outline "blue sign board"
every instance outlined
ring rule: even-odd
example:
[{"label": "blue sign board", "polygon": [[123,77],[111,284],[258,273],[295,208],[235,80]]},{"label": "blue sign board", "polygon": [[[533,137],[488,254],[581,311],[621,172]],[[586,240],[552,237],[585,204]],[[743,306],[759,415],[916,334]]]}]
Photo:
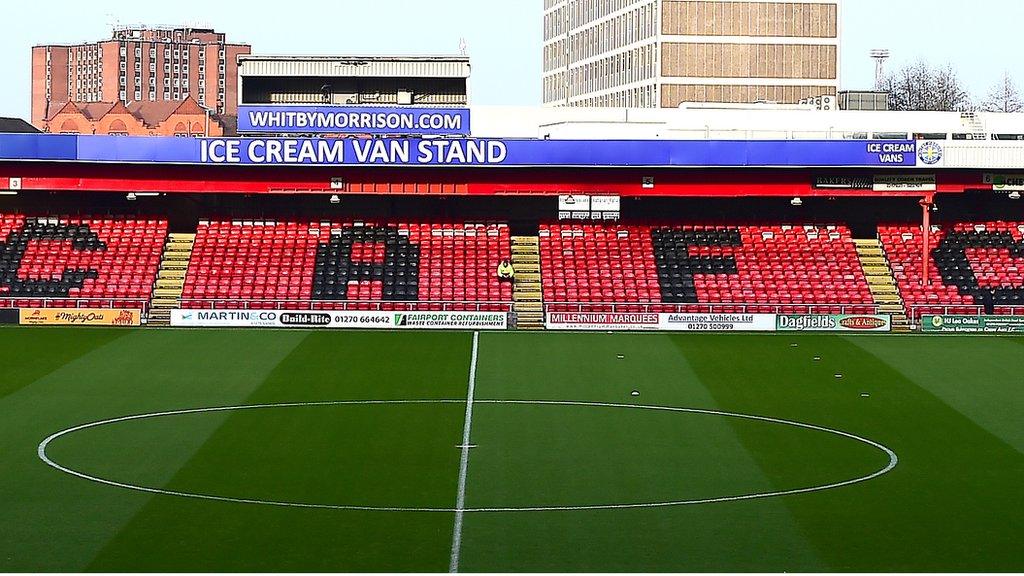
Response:
[{"label": "blue sign board", "polygon": [[243,133],[301,134],[345,134],[402,135],[470,135],[470,111],[466,109],[379,107],[366,107],[270,105],[243,105],[238,108],[238,132]]},{"label": "blue sign board", "polygon": [[203,138],[80,136],[33,134],[28,135],[0,135],[0,160],[242,165],[401,166],[584,167],[915,167],[918,161],[917,143],[909,141],[698,141],[454,139],[379,138],[371,139],[277,138]]}]

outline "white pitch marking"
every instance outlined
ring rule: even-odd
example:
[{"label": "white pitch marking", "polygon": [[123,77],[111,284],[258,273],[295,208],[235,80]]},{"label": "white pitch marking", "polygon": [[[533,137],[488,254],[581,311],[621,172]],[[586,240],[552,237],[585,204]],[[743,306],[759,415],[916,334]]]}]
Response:
[{"label": "white pitch marking", "polygon": [[458,573],[461,547],[462,531],[465,509],[465,490],[470,448],[473,447],[470,442],[473,406],[475,391],[476,370],[478,355],[479,332],[474,332],[472,346],[463,436],[459,475],[456,507],[449,567],[449,573]]},{"label": "white pitch marking", "polygon": [[[496,400],[475,400],[477,404],[551,405],[649,410],[711,415],[768,422],[834,434],[872,446],[888,455],[889,463],[883,468],[869,475],[844,481],[818,486],[781,491],[703,499],[639,503],[583,505],[573,506],[494,507],[464,508],[463,513],[563,511],[675,507],[751,500],[817,492],[839,488],[872,480],[889,472],[897,466],[899,460],[895,452],[880,443],[847,432],[795,421],[737,413],[690,408],[570,401]],[[38,456],[44,463],[66,474],[97,483],[140,492],[230,503],[266,505],[270,506],[351,511],[456,513],[456,508],[426,507],[363,506],[273,501],[219,496],[167,490],[119,482],[86,474],[66,467],[50,459],[45,452],[49,444],[60,437],[82,430],[121,422],[187,414],[242,410],[314,406],[441,404],[461,404],[465,400],[443,399],[425,400],[364,400],[247,405],[188,409],[135,415],[108,419],[80,425],[51,434],[40,443],[37,449]]]}]

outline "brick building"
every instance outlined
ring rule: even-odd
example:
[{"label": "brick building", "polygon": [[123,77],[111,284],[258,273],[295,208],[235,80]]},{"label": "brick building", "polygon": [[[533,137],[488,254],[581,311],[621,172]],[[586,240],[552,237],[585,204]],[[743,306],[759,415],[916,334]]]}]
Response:
[{"label": "brick building", "polygon": [[674,108],[685,102],[750,103],[761,101],[792,103],[808,98],[837,94],[839,84],[840,0],[544,0],[543,102],[550,106]]},{"label": "brick building", "polygon": [[237,57],[251,52],[250,45],[228,43],[224,34],[210,29],[184,28],[126,28],[114,30],[111,40],[73,45],[45,45],[32,47],[32,123],[40,128],[54,110],[69,102],[88,104],[106,102],[145,103],[182,102],[192,97],[197,104],[218,114],[233,115],[237,114]]},{"label": "brick building", "polygon": [[211,115],[192,98],[188,97],[182,102],[133,102],[127,105],[121,102],[96,102],[82,103],[70,102],[52,105],[40,127],[44,132],[71,134],[91,134],[139,136],[224,136],[224,129],[218,118]]}]

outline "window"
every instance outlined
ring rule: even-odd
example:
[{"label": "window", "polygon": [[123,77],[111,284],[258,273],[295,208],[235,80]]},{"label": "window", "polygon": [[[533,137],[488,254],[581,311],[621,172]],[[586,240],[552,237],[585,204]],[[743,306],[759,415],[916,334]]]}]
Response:
[{"label": "window", "polygon": [[155,59],[157,55],[157,51],[155,47],[149,49],[149,56],[151,59]]},{"label": "window", "polygon": [[156,99],[156,92],[154,91],[150,91],[149,94],[149,100],[151,101],[155,101]]},{"label": "window", "polygon": [[170,92],[165,90],[164,95],[164,100],[170,100],[171,94],[170,96]]},{"label": "window", "polygon": [[156,65],[154,62],[150,62],[149,69],[149,70],[151,73],[155,73],[156,71]]},{"label": "window", "polygon": [[135,92],[135,100],[137,100],[137,101],[142,99],[142,95],[141,91],[137,90]]}]

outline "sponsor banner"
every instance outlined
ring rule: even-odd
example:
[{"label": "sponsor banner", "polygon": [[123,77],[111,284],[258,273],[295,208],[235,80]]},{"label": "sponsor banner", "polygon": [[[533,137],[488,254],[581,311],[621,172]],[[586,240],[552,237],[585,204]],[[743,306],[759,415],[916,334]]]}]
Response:
[{"label": "sponsor banner", "polygon": [[776,331],[776,314],[689,314],[682,313],[678,314],[659,314],[659,328],[666,331],[694,331],[698,332],[739,331],[768,332]]},{"label": "sponsor banner", "polygon": [[395,327],[401,329],[454,329],[477,330],[505,330],[508,326],[508,314],[493,312],[393,312]]},{"label": "sponsor banner", "polygon": [[978,332],[1001,333],[1024,333],[1024,316],[969,316],[947,315],[924,315],[922,319],[922,332]]},{"label": "sponsor banner", "polygon": [[470,109],[346,106],[247,105],[242,105],[238,111],[238,130],[241,134],[246,132],[320,134],[341,134],[345,133],[401,135],[470,135]]},{"label": "sponsor banner", "polygon": [[933,173],[929,175],[876,175],[873,180],[873,189],[880,192],[937,191],[936,177]]},{"label": "sponsor banner", "polygon": [[0,309],[0,324],[20,324],[20,315],[18,309]]},{"label": "sponsor banner", "polygon": [[553,330],[633,331],[646,330],[652,331],[660,329],[660,319],[659,314],[651,313],[561,313],[551,312],[547,314],[546,328]]},{"label": "sponsor banner", "polygon": [[558,207],[559,211],[571,211],[590,212],[591,208],[591,196],[587,195],[559,195],[559,202]]},{"label": "sponsor banner", "polygon": [[64,308],[20,308],[19,313],[19,324],[26,325],[65,326],[74,325],[107,326],[141,326],[141,310],[135,309],[86,309]]},{"label": "sponsor banner", "polygon": [[983,183],[992,185],[993,191],[1018,192],[1024,191],[1024,174],[1001,174],[985,173],[983,176]]},{"label": "sponsor banner", "polygon": [[915,167],[915,141],[806,141],[802,140],[744,141],[636,140],[554,140],[465,138],[460,139],[380,138],[369,139],[303,138],[204,138],[136,137],[92,135],[0,134],[0,160],[47,160],[81,162],[260,165],[431,166],[694,167]]},{"label": "sponsor banner", "polygon": [[814,187],[820,189],[844,189],[867,190],[872,190],[874,185],[873,180],[865,176],[821,176],[814,179]]},{"label": "sponsor banner", "polygon": [[778,315],[776,327],[777,331],[798,331],[821,332],[847,331],[862,332],[887,332],[891,330],[891,317],[887,315]]},{"label": "sponsor banner", "polygon": [[941,167],[944,165],[945,153],[942,143],[934,141],[917,141],[916,160],[918,166],[927,167]]},{"label": "sponsor banner", "polygon": [[425,312],[301,311],[241,310],[171,310],[171,326],[180,327],[288,328],[347,328],[370,329],[441,329],[502,330],[507,328],[508,318],[507,313],[481,312]]},{"label": "sponsor banner", "polygon": [[548,313],[546,327],[553,330],[636,331],[722,332],[733,331],[771,332],[776,330],[776,314],[731,314],[643,313]]},{"label": "sponsor banner", "polygon": [[591,196],[591,210],[597,212],[621,212],[621,196]]}]

